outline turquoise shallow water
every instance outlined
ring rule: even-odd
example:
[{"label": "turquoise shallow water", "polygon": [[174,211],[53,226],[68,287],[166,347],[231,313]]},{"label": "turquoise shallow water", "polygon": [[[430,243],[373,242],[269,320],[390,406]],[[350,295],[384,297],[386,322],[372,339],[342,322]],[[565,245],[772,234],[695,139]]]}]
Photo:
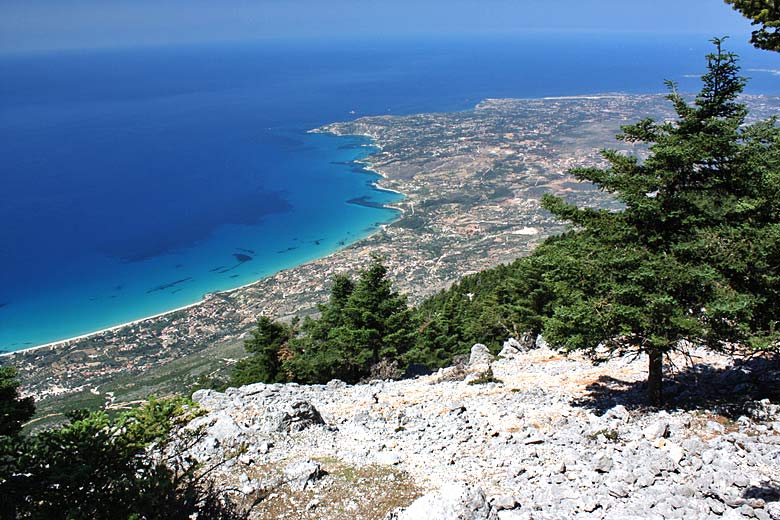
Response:
[{"label": "turquoise shallow water", "polygon": [[[328,123],[368,115],[468,109],[485,97],[533,97],[610,92],[662,92],[664,79],[677,80],[683,92],[699,89],[694,75],[704,69],[703,55],[710,50],[706,37],[667,38],[536,34],[499,39],[267,43],[263,45],[157,48],[1,56],[0,61],[0,276],[0,349],[15,350],[93,331],[193,303],[209,292],[236,287],[323,255],[364,236],[396,217],[396,211],[376,206],[396,200],[399,195],[374,189],[375,175],[355,167],[354,160],[371,152],[367,139],[310,134],[306,130]],[[780,77],[772,73],[774,56],[734,42],[752,79],[750,92],[778,93]]]}]

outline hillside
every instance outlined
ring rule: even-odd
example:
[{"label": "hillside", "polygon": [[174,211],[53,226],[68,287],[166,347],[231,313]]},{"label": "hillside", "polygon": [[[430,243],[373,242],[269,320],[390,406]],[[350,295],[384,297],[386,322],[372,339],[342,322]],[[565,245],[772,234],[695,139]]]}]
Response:
[{"label": "hillside", "polygon": [[780,407],[760,398],[767,389],[762,382],[778,375],[760,361],[735,368],[727,358],[696,351],[677,358],[666,390],[672,405],[668,412],[641,408],[645,359],[617,359],[598,365],[578,356],[564,357],[543,346],[523,353],[508,346],[490,366],[500,383],[468,384],[487,369],[488,355],[476,346],[468,366],[444,368],[435,374],[403,381],[381,381],[349,386],[337,381],[317,386],[255,384],[221,393],[209,390],[199,391],[193,397],[209,413],[190,424],[189,429],[201,428],[203,436],[188,452],[207,465],[229,459],[214,472],[220,485],[236,489],[235,500],[261,499],[252,518],[365,519],[381,518],[423,496],[406,511],[397,510],[392,518],[535,519],[595,518],[619,519],[640,518],[780,518]]}]

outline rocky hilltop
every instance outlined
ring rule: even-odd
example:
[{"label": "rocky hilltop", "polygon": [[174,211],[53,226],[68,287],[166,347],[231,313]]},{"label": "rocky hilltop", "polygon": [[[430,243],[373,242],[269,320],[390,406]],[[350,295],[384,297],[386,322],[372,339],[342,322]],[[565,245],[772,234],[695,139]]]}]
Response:
[{"label": "rocky hilltop", "polygon": [[756,400],[763,375],[777,380],[777,370],[757,362],[736,366],[727,358],[695,351],[676,359],[666,391],[673,408],[661,412],[641,407],[646,359],[616,359],[597,365],[579,356],[564,357],[543,345],[524,352],[520,343],[510,340],[496,360],[480,345],[474,346],[469,362],[414,379],[373,382],[351,386],[338,381],[318,386],[256,384],[223,392],[197,391],[193,397],[205,412],[186,427],[198,440],[187,445],[184,453],[204,463],[239,502],[257,501],[253,518],[328,519],[499,519],[503,520],[588,518],[601,519],[780,519],[780,407],[767,399]]}]

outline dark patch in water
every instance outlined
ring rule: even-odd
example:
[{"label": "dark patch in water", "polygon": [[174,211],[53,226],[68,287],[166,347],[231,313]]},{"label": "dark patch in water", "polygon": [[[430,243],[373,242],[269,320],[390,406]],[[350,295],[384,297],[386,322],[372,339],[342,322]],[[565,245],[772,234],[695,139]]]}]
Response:
[{"label": "dark patch in water", "polygon": [[251,255],[255,255],[255,251],[250,249],[242,248],[237,248],[238,251],[242,251]]},{"label": "dark patch in water", "polygon": [[277,251],[277,254],[282,254],[293,250],[298,249],[298,246],[292,246],[285,249]]},{"label": "dark patch in water", "polygon": [[154,293],[152,292],[160,291],[174,287],[182,283],[192,280],[192,276],[187,278],[181,279],[176,281],[165,284],[160,285],[147,291],[147,294]]},{"label": "dark patch in water", "polygon": [[209,272],[222,272],[222,270],[226,269],[226,266],[219,266],[217,267],[212,269],[211,268]]},{"label": "dark patch in water", "polygon": [[240,275],[235,274],[233,275],[231,275],[230,278],[236,278]]},{"label": "dark patch in water", "polygon": [[374,201],[368,196],[363,196],[348,200],[347,203],[365,207],[381,209],[386,208],[382,204]]},{"label": "dark patch in water", "polygon": [[6,306],[10,304],[6,302],[7,303],[0,303],[0,308],[6,307]]},{"label": "dark patch in water", "polygon": [[182,200],[172,201],[168,199],[158,200],[162,195],[154,193],[149,205],[166,204],[171,208],[166,213],[171,218],[163,224],[152,219],[145,219],[126,233],[120,233],[99,238],[96,245],[98,249],[113,257],[129,262],[141,261],[190,247],[213,233],[224,225],[257,225],[270,215],[286,213],[293,209],[284,192],[259,189],[250,189],[236,198],[232,193],[227,201],[221,189],[215,189],[214,211],[191,214],[186,190],[181,196]]},{"label": "dark patch in water", "polygon": [[114,287],[114,291],[119,291],[123,290],[123,285],[118,285]]},{"label": "dark patch in water", "polygon": [[235,269],[252,260],[253,259],[251,256],[241,253],[233,253],[234,258],[236,259],[238,263],[231,267],[223,267],[214,271],[223,274],[224,274]]},{"label": "dark patch in water", "polygon": [[175,269],[179,269],[183,267],[183,264],[177,264],[173,267],[175,267]]}]

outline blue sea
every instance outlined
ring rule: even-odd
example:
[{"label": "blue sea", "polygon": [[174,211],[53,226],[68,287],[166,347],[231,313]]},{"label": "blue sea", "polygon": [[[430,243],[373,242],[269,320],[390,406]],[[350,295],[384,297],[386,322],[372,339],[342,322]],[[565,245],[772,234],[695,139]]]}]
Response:
[{"label": "blue sea", "polygon": [[[664,92],[663,79],[678,80],[682,91],[696,91],[706,52],[712,48],[705,37],[598,36],[539,33],[503,38],[333,41],[282,41],[235,45],[186,46],[0,55],[0,350],[17,350],[94,331],[196,302],[209,292],[233,288],[330,253],[367,235],[399,216],[387,207],[400,196],[374,187],[378,178],[354,162],[373,152],[368,139],[306,133],[314,127],[367,115],[466,110],[485,97],[538,97],[610,92],[647,93]],[[740,53],[752,93],[780,93],[777,56],[732,40],[728,46]]]}]

